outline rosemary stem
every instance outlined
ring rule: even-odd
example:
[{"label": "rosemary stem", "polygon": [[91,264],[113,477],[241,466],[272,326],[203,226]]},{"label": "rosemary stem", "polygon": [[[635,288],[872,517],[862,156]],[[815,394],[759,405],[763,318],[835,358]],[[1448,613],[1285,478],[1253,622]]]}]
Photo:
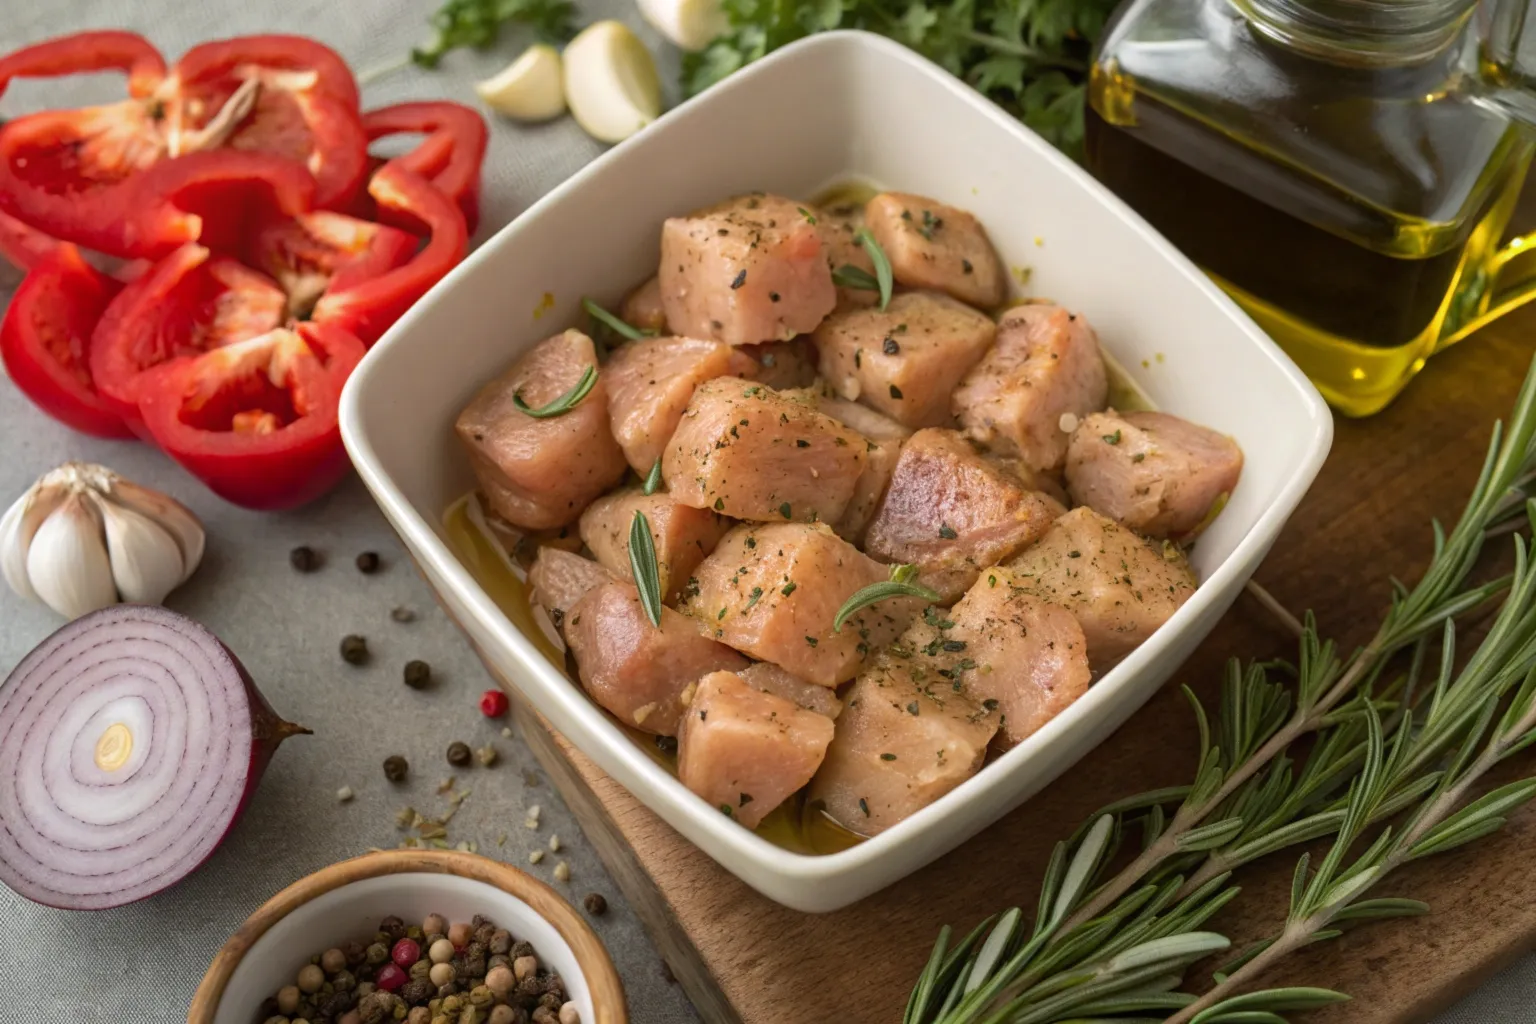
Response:
[{"label": "rosemary stem", "polygon": [[384,65],[377,65],[360,73],[356,77],[359,86],[365,86],[391,75],[411,65],[411,58],[407,58]]},{"label": "rosemary stem", "polygon": [[1298,639],[1304,635],[1304,628],[1302,623],[1262,585],[1251,578],[1245,586],[1249,594],[1289,632]]},{"label": "rosemary stem", "polygon": [[1307,945],[1315,933],[1325,927],[1335,910],[1331,908],[1303,920],[1288,922],[1281,934],[1273,943],[1198,999],[1167,1019],[1164,1024],[1188,1024],[1198,1014],[1226,998],[1281,960]]}]

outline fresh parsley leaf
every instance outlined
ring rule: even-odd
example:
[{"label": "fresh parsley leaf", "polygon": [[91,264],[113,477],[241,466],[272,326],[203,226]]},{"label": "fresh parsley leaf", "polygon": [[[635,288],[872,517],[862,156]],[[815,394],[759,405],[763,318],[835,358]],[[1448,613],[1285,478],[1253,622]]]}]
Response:
[{"label": "fresh parsley leaf", "polygon": [[436,68],[444,55],[453,50],[466,47],[486,49],[498,41],[502,28],[508,25],[527,26],[541,39],[555,44],[567,41],[575,34],[575,5],[569,0],[446,0],[430,20],[435,35],[428,43],[411,51],[411,60],[422,68]]}]

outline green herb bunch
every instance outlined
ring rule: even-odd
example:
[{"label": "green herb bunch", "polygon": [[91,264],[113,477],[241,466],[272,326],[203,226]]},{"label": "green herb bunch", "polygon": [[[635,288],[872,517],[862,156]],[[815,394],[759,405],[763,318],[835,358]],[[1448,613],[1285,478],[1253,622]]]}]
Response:
[{"label": "green herb bunch", "polygon": [[575,6],[568,0],[446,0],[431,18],[433,37],[425,45],[413,48],[410,60],[423,68],[435,68],[446,53],[465,47],[484,49],[496,44],[505,25],[527,26],[543,41],[562,44],[575,34]]},{"label": "green herb bunch", "polygon": [[756,59],[804,36],[836,29],[861,29],[887,36],[919,52],[969,83],[1062,149],[1079,155],[1083,137],[1084,86],[1089,52],[1115,5],[1115,0],[958,0],[952,3],[893,0],[723,0],[730,28],[701,52],[684,57],[683,88],[687,95],[694,95]]},{"label": "green herb bunch", "polygon": [[[1265,970],[1299,948],[1335,937],[1352,923],[1428,912],[1418,900],[1368,898],[1367,893],[1402,864],[1463,845],[1499,829],[1508,813],[1536,795],[1536,779],[1512,783],[1474,800],[1479,780],[1498,763],[1536,741],[1536,574],[1523,538],[1515,536],[1513,573],[1484,584],[1470,581],[1487,539],[1529,523],[1536,513],[1524,492],[1536,470],[1536,368],[1533,363],[1506,430],[1496,425],[1488,457],[1459,522],[1448,535],[1434,524],[1434,558],[1415,587],[1399,585],[1372,640],[1346,657],[1306,617],[1297,664],[1259,663],[1230,667],[1214,721],[1188,690],[1201,738],[1192,784],[1133,796],[1104,808],[1057,848],[1048,867],[1032,929],[1017,907],[983,923],[956,945],[945,927],[910,999],[903,1024],[1034,1024],[1172,1020],[1178,1024],[1284,1024],[1284,1014],[1348,998],[1320,987],[1247,991]],[[1255,859],[1332,835],[1333,845],[1315,866],[1305,854],[1296,866],[1288,916],[1281,933],[1225,964],[1206,985],[1185,977],[1193,964],[1230,946],[1227,938],[1202,927],[1239,892],[1231,873]],[[1458,658],[1457,619],[1493,609],[1492,625],[1467,659]],[[1140,839],[1136,853],[1118,857],[1122,844]]]}]

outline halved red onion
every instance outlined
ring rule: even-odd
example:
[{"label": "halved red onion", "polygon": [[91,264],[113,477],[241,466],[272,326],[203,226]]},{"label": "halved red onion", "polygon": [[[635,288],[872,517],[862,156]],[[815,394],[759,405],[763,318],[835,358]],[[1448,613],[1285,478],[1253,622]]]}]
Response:
[{"label": "halved red onion", "polygon": [[309,731],[281,720],[264,700],[237,659],[211,632],[192,620],[159,606],[119,605],[91,613],[64,626],[23,659],[0,689],[0,881],[32,901],[68,909],[104,909],[148,897],[185,877],[212,853],[239,817],[275,748],[284,738]]}]

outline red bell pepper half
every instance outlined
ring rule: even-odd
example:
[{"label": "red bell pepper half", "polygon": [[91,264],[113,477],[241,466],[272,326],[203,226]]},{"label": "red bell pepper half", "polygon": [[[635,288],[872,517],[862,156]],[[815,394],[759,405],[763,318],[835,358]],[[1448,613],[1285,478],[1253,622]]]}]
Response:
[{"label": "red bell pepper half", "polygon": [[251,509],[289,509],[313,500],[334,486],[350,468],[339,431],[338,408],[342,387],[364,352],[362,344],[345,332],[319,324],[301,323],[293,329],[282,328],[196,356],[167,362],[145,374],[139,394],[139,411],[151,437],[164,451],[223,498]]},{"label": "red bell pepper half", "polygon": [[393,217],[431,233],[426,245],[407,263],[375,277],[353,283],[334,281],[314,306],[312,320],[338,326],[370,346],[402,315],[466,256],[468,236],[461,210],[443,193],[424,178],[392,162],[379,169],[369,183],[369,192],[381,211],[389,211]]},{"label": "red bell pepper half", "polygon": [[255,67],[288,72],[313,72],[318,90],[334,98],[355,113],[360,109],[360,99],[357,84],[348,65],[334,50],[313,39],[294,35],[269,34],[247,36],[204,43],[189,50],[177,61],[176,74],[182,80],[205,80],[240,73],[243,67]]},{"label": "red bell pepper half", "polygon": [[90,370],[101,398],[135,430],[141,427],[138,411],[138,380],[146,370],[172,359],[200,354],[211,349],[264,334],[281,324],[286,318],[286,295],[272,280],[230,258],[212,255],[207,248],[190,243],[162,260],[127,287],[107,306],[90,344]]},{"label": "red bell pepper half", "polygon": [[15,292],[0,326],[0,356],[12,381],[37,406],[57,420],[81,432],[107,438],[133,437],[132,432],[109,404],[95,391],[88,356],[93,331],[120,284],[89,266],[73,245],[59,244],[37,261]]},{"label": "red bell pepper half", "polygon": [[286,220],[273,220],[254,231],[243,252],[244,262],[269,274],[287,294],[289,316],[301,320],[309,319],[319,298],[330,289],[342,291],[405,264],[416,252],[421,240],[415,235],[392,227],[328,211],[317,211]]},{"label": "red bell pepper half", "polygon": [[[473,109],[457,103],[443,101],[403,103],[366,112],[362,118],[362,127],[369,141],[397,134],[422,134],[426,136],[416,148],[389,161],[426,178],[457,203],[463,213],[468,231],[473,234],[478,225],[481,172],[488,141],[488,129],[482,116]],[[378,210],[377,217],[395,224],[388,210]]]}]

